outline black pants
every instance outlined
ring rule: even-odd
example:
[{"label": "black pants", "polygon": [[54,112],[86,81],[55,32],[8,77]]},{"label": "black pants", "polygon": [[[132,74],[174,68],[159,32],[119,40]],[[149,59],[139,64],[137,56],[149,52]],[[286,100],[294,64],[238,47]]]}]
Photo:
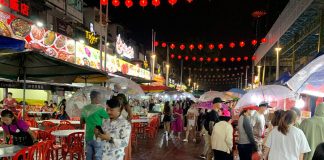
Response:
[{"label": "black pants", "polygon": [[238,144],[238,148],[240,160],[251,160],[252,155],[253,151],[253,145],[251,144]]},{"label": "black pants", "polygon": [[230,154],[227,153],[222,151],[217,150],[213,150],[214,154],[214,160],[232,160]]}]

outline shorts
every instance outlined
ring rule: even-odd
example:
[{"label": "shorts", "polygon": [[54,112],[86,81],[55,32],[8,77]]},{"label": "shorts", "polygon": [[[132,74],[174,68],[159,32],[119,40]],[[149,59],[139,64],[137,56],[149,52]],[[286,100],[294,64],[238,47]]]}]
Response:
[{"label": "shorts", "polygon": [[194,127],[195,125],[195,120],[188,120],[188,126],[190,127]]}]

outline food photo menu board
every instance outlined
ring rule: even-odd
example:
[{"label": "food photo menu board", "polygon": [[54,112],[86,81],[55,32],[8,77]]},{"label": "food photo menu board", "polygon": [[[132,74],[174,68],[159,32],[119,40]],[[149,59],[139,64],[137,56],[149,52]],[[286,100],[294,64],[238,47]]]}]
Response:
[{"label": "food photo menu board", "polygon": [[100,64],[100,51],[96,49],[79,42],[76,42],[76,64],[80,65],[87,66],[97,69],[101,69]]}]

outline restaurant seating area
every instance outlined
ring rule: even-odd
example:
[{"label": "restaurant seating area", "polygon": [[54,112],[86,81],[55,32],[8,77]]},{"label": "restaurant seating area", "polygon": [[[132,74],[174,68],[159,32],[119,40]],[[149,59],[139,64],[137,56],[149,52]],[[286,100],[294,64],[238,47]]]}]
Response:
[{"label": "restaurant seating area", "polygon": [[[38,142],[31,146],[27,147],[13,145],[12,138],[9,139],[8,145],[2,146],[0,148],[1,155],[0,158],[3,158],[3,160],[9,160],[11,157],[15,160],[45,160],[74,159],[83,160],[85,156],[84,153],[84,129],[80,127],[80,121],[60,120],[53,119],[41,121],[36,121],[34,117],[27,117],[25,120],[36,136],[38,141]],[[1,142],[5,141],[2,138],[0,141]]]}]

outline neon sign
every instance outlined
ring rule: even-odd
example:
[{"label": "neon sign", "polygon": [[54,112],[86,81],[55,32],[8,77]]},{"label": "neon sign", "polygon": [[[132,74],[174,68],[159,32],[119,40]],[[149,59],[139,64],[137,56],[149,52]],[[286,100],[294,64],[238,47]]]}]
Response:
[{"label": "neon sign", "polygon": [[117,53],[121,55],[130,59],[134,58],[134,51],[133,47],[129,46],[126,45],[123,40],[122,40],[120,35],[117,36],[116,49]]},{"label": "neon sign", "polygon": [[93,44],[97,43],[98,39],[98,37],[96,37],[94,32],[85,31],[86,33],[86,39],[88,39],[89,43],[92,44]]},{"label": "neon sign", "polygon": [[29,16],[29,11],[30,7],[26,3],[20,2],[18,1],[20,0],[0,0],[0,5],[7,7],[25,16]]}]

